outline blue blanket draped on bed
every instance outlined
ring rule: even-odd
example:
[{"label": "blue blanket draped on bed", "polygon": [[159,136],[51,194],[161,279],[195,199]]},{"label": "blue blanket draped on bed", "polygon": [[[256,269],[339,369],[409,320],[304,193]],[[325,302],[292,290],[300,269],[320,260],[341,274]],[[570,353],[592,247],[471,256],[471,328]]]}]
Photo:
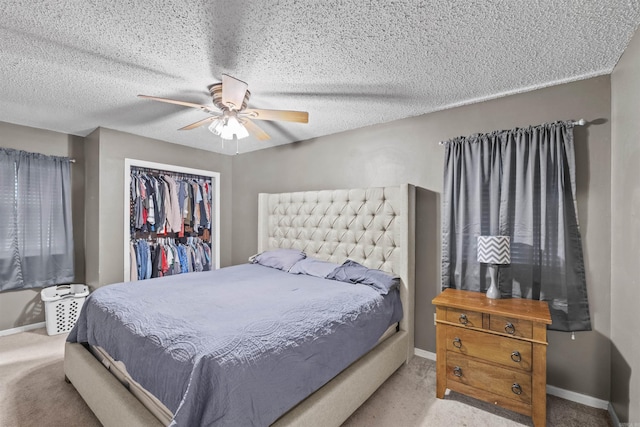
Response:
[{"label": "blue blanket draped on bed", "polygon": [[245,264],[218,270],[101,287],[88,297],[76,325],[67,338],[71,342],[84,342],[104,348],[113,358],[124,362],[130,375],[168,407],[174,414],[173,426],[267,426],[372,348],[387,328],[402,318],[402,310],[397,289],[383,298],[373,288],[303,275],[296,275],[255,264]]}]

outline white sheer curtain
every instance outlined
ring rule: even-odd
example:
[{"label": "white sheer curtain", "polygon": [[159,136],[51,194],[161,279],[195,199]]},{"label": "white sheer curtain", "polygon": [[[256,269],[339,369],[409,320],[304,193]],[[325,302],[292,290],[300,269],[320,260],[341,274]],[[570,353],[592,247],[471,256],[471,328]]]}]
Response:
[{"label": "white sheer curtain", "polygon": [[71,195],[70,164],[68,159],[17,150],[0,148],[0,291],[41,287],[57,284],[72,282],[74,278],[73,245],[71,209]]},{"label": "white sheer curtain", "polygon": [[582,247],[576,204],[573,122],[557,122],[526,128],[474,135],[449,141],[446,148],[444,184],[442,204],[442,286],[484,292],[489,283],[486,265],[477,262],[477,237],[481,235],[505,235],[511,237],[511,264],[499,267],[499,282],[502,296],[543,300],[548,302],[553,322],[549,329],[565,331],[591,330]]}]

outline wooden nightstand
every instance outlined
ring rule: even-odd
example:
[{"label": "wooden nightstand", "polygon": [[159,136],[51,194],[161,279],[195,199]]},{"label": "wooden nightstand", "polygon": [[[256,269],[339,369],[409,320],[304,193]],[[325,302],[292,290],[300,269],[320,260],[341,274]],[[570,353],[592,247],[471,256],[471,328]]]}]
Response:
[{"label": "wooden nightstand", "polygon": [[450,289],[446,289],[432,301],[436,308],[437,360],[437,398],[443,398],[446,388],[532,417],[535,427],[546,426],[546,373],[547,325],[552,323],[547,303],[523,299],[489,299],[482,293]]}]

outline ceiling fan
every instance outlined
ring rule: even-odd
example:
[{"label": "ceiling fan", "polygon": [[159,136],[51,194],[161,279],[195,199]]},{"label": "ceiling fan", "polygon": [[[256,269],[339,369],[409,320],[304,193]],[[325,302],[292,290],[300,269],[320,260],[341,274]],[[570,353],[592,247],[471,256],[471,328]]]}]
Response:
[{"label": "ceiling fan", "polygon": [[179,130],[190,130],[209,124],[209,130],[224,139],[233,139],[234,135],[238,139],[246,138],[250,134],[263,141],[271,137],[251,120],[285,121],[301,123],[308,123],[308,113],[301,111],[250,109],[246,107],[250,96],[248,84],[229,75],[223,74],[221,83],[213,84],[209,89],[214,105],[206,105],[145,95],[138,95],[138,97],[194,108],[210,114],[211,116],[183,127]]}]

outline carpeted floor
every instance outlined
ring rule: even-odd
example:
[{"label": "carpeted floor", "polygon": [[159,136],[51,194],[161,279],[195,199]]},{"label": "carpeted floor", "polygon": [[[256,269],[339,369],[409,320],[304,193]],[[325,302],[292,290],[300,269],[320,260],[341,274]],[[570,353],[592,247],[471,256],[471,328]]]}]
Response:
[{"label": "carpeted floor", "polygon": [[[44,328],[8,336],[0,337],[0,427],[42,427],[101,426],[72,386],[64,381],[63,356],[65,335],[47,336]],[[373,427],[400,426],[404,427],[441,426],[445,427],[468,426],[531,426],[533,422],[528,418],[452,392],[443,400],[435,399],[435,362],[415,356],[410,363],[402,367],[354,414],[345,423],[342,427]],[[547,426],[595,427],[611,425],[607,412],[554,397],[547,396]]]}]

